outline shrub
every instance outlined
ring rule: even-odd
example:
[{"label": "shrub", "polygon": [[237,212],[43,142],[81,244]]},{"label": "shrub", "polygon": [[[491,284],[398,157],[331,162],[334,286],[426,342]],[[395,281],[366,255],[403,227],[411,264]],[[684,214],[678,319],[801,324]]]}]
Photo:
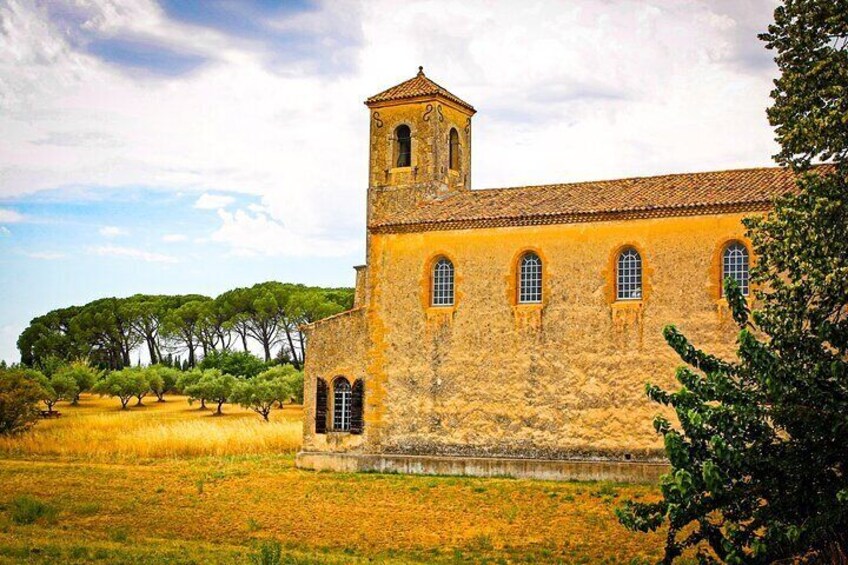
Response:
[{"label": "shrub", "polygon": [[29,377],[26,370],[16,369],[6,370],[0,370],[0,435],[8,435],[20,433],[26,430],[36,422],[39,416],[38,404],[42,396],[42,389],[33,378]]},{"label": "shrub", "polygon": [[12,499],[11,518],[14,523],[20,525],[26,525],[41,521],[49,523],[55,522],[58,511],[54,506],[27,495],[22,495]]}]

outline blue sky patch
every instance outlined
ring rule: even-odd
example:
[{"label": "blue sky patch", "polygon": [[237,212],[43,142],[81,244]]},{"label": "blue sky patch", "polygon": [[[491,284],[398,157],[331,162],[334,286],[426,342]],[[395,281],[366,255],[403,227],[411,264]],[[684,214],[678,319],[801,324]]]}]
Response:
[{"label": "blue sky patch", "polygon": [[149,41],[117,38],[93,40],[86,47],[87,51],[105,61],[120,66],[146,70],[160,75],[177,76],[193,71],[208,61],[206,57],[195,54],[181,53],[164,46]]}]

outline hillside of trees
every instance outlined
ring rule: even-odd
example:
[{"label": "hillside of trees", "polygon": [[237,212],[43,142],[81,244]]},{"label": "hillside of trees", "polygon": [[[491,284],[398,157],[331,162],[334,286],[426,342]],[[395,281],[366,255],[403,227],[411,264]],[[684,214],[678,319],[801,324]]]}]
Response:
[{"label": "hillside of trees", "polygon": [[140,359],[142,350],[151,364],[160,363],[185,368],[195,367],[201,358],[216,352],[231,351],[248,351],[252,343],[261,348],[266,363],[275,360],[301,369],[305,358],[305,340],[299,326],[352,308],[353,288],[325,288],[270,281],[228,291],[215,298],[199,295],[136,295],[125,298],[102,298],[84,305],[57,309],[35,318],[20,336],[17,343],[23,366],[43,368],[80,359],[102,369],[119,370]]}]

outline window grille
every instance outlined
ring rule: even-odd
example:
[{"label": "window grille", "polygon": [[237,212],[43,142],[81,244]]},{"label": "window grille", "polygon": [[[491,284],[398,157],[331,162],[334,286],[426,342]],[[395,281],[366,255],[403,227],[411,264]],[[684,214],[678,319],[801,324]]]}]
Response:
[{"label": "window grille", "polygon": [[411,167],[411,131],[408,125],[400,125],[395,129],[396,147],[396,152],[397,156],[396,163],[397,167]]},{"label": "window grille", "polygon": [[531,252],[523,255],[520,262],[519,283],[519,295],[518,299],[519,303],[540,303],[542,299],[542,263],[540,259],[536,254]]},{"label": "window grille", "polygon": [[451,170],[459,171],[459,137],[456,129],[451,128],[449,139],[449,166]]},{"label": "window grille", "polygon": [[627,249],[619,255],[617,263],[617,300],[637,300],[642,298],[642,262],[640,254],[635,249]]},{"label": "window grille", "polygon": [[334,383],[334,412],[333,427],[334,431],[349,431],[351,422],[351,388],[350,383],[344,377],[336,379]]},{"label": "window grille", "polygon": [[434,266],[432,277],[432,297],[431,304],[434,306],[449,306],[454,304],[454,267],[450,260],[441,257]]},{"label": "window grille", "polygon": [[725,278],[729,277],[736,281],[743,295],[748,297],[749,291],[749,253],[746,246],[738,242],[734,242],[725,248],[723,256],[723,265],[722,288]]}]

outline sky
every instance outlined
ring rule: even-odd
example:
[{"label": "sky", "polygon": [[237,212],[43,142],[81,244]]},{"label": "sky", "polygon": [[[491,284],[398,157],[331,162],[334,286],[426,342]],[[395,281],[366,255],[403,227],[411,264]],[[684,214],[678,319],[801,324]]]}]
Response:
[{"label": "sky", "polygon": [[238,0],[0,0],[0,360],[17,361],[16,338],[32,318],[53,309],[104,297],[148,293],[201,293],[213,296],[231,288],[269,280],[352,287],[355,266],[364,262],[368,121],[365,98],[413,76],[421,64],[427,76],[475,106],[472,187],[489,188],[772,165],[776,146],[765,113],[777,67],[756,34],[766,29],[776,4],[771,0],[578,0],[572,1],[500,0],[437,2],[433,0]]}]

